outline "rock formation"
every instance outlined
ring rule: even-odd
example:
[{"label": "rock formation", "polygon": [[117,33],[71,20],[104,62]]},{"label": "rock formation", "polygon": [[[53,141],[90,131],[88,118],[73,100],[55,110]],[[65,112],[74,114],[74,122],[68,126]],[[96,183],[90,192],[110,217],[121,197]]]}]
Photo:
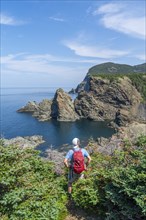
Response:
[{"label": "rock formation", "polygon": [[21,113],[22,112],[34,112],[38,110],[38,104],[34,101],[29,101],[26,106],[24,106],[18,110],[16,111],[19,112]]},{"label": "rock formation", "polygon": [[[76,89],[75,88],[76,93],[80,93],[82,91],[88,91],[89,87],[88,88],[89,82],[90,77],[94,75],[94,76],[98,76],[100,75],[104,76],[117,75],[124,75],[122,76],[129,74],[127,75],[134,74],[146,74],[146,63],[141,64],[139,65],[135,65],[133,66],[124,64],[120,64],[110,62],[104,63],[96,65],[90,68],[87,73],[83,81],[78,85]],[[105,76],[104,78],[106,78]]]},{"label": "rock formation", "polygon": [[27,112],[34,113],[31,115],[35,117],[40,121],[45,121],[50,119],[51,117],[51,107],[52,101],[50,100],[45,99],[43,100],[39,103],[34,102],[36,101],[28,102],[26,106],[23,107],[16,111],[21,113],[23,112]]},{"label": "rock formation", "polygon": [[41,144],[45,142],[43,139],[43,137],[39,135],[34,135],[34,136],[18,137],[10,139],[2,139],[3,141],[4,146],[7,146],[14,145],[24,149],[25,148],[34,148]]},{"label": "rock formation", "polygon": [[132,84],[131,80],[127,77],[118,78],[118,81],[117,79],[112,81],[96,76],[98,77],[91,77],[89,78],[88,87],[89,87],[87,91],[80,92],[78,96],[75,100],[75,108],[77,113],[82,117],[94,120],[114,120],[117,109],[121,108],[121,115],[123,119],[123,123],[125,121],[131,120],[130,121],[135,117],[142,98],[140,94],[137,90]]},{"label": "rock formation", "polygon": [[75,111],[74,104],[71,98],[68,94],[63,91],[63,89],[58,89],[55,94],[54,98],[52,102],[51,110],[51,114],[52,118],[54,118],[60,121],[74,121],[78,119],[80,119],[79,118]]},{"label": "rock formation", "polygon": [[[92,143],[89,142],[87,146],[86,147],[89,153],[91,154],[95,152],[99,152],[106,155],[113,155],[116,149],[117,150],[122,150],[123,144],[123,142],[127,140],[131,146],[132,146],[136,148],[138,147],[135,144],[136,141],[138,137],[139,137],[142,135],[146,136],[146,124],[143,123],[133,122],[125,126],[123,126],[118,129],[117,133],[116,133],[110,138],[106,138],[102,137],[98,138],[97,139],[96,141],[92,141]],[[145,147],[146,149],[146,146]]]},{"label": "rock formation", "polygon": [[[115,122],[119,126],[124,125],[134,120],[146,122],[146,106],[145,102],[146,98],[146,64],[137,65],[133,66],[121,64],[115,64],[110,62],[109,63],[99,64],[90,68],[84,80],[79,84],[75,90],[74,89],[70,90],[73,92],[77,92],[78,94],[75,100],[72,100],[68,93],[64,92],[63,89],[58,89],[55,94],[53,100],[44,100],[38,104],[35,102],[30,102],[22,108],[17,111],[19,112],[30,112],[41,121],[45,121],[49,120],[53,118],[60,121],[74,121],[78,119],[83,118],[100,121],[103,120],[107,120]],[[117,123],[116,113],[119,108],[120,110],[120,121],[121,122]],[[114,123],[110,123],[113,127]]]},{"label": "rock formation", "polygon": [[50,100],[44,99],[43,101],[38,104],[38,106],[37,110],[34,111],[33,116],[37,118],[38,118],[39,121],[46,121],[51,119],[51,110],[52,100]]},{"label": "rock formation", "polygon": [[79,119],[79,117],[75,111],[74,104],[73,100],[71,98],[67,93],[62,90],[64,89],[58,89],[56,92],[54,97],[53,100],[48,100],[46,99],[39,103],[33,102],[27,102],[29,103],[25,106],[19,109],[17,112],[29,112],[33,113],[32,116],[36,117],[40,121],[46,121],[51,119],[52,118],[56,119],[59,121],[74,121],[78,119]]}]

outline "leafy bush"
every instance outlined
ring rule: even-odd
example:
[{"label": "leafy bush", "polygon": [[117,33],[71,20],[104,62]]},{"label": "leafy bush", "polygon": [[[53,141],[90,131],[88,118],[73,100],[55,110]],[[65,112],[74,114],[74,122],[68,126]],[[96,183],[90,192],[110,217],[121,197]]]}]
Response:
[{"label": "leafy bush", "polygon": [[77,205],[82,207],[95,213],[103,219],[123,220],[127,219],[136,220],[141,220],[145,218],[146,214],[146,189],[145,185],[146,181],[146,153],[145,149],[146,145],[146,136],[140,136],[137,142],[137,146],[130,146],[128,142],[124,142],[123,150],[119,151],[115,151],[114,156],[106,156],[99,153],[94,154],[92,157],[93,160],[91,166],[86,174],[86,179],[76,182],[74,185],[73,197]]},{"label": "leafy bush", "polygon": [[[92,161],[85,175],[85,179],[79,180],[73,184],[73,198],[76,205],[88,211],[96,214],[97,219],[104,220],[144,220],[146,216],[146,189],[145,185],[146,181],[146,136],[140,136],[137,140],[134,146],[127,140],[123,142],[122,150],[113,152],[113,156],[104,155],[100,153],[94,153],[92,156]],[[5,220],[64,220],[67,212],[66,207],[67,200],[65,187],[67,188],[67,181],[64,176],[57,176],[54,171],[53,163],[47,161],[39,157],[39,152],[35,150],[29,149],[24,150],[13,146],[8,147],[0,146],[0,219]]]},{"label": "leafy bush", "polygon": [[38,156],[39,152],[35,150],[27,149],[24,150],[14,146],[6,147],[0,146],[0,214],[0,218],[4,220],[10,219],[11,220],[19,219],[28,220],[59,220],[63,219],[66,214],[66,209],[65,205],[67,200],[66,195],[63,189],[64,181],[63,177],[59,177],[54,173],[53,164],[42,159]]}]

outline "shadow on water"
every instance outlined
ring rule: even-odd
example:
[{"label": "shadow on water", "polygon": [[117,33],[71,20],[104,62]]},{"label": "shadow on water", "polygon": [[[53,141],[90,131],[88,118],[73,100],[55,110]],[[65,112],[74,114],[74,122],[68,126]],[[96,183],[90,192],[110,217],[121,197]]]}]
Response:
[{"label": "shadow on water", "polygon": [[45,132],[43,132],[43,136],[45,141],[45,143],[41,144],[37,149],[44,151],[52,145],[54,149],[60,148],[63,145],[71,145],[71,142],[74,137],[78,137],[81,141],[81,144],[86,145],[88,141],[91,137],[95,140],[100,137],[106,137],[106,138],[110,137],[115,133],[114,129],[107,126],[107,122],[103,122],[92,121],[84,119],[73,122],[60,122],[55,120],[51,120],[48,122],[42,122],[44,125],[44,129],[46,126]]}]

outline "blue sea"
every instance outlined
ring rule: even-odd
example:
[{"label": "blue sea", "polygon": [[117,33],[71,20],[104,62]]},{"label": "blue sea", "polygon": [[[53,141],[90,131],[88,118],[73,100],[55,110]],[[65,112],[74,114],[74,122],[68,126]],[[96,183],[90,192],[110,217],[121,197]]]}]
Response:
[{"label": "blue sea", "polygon": [[[45,143],[41,144],[38,149],[43,152],[52,145],[55,149],[67,144],[71,144],[71,142],[74,137],[78,137],[83,145],[87,144],[89,138],[97,139],[99,137],[111,137],[114,132],[114,129],[108,127],[105,122],[98,122],[86,120],[81,120],[74,122],[60,122],[55,120],[51,120],[46,122],[40,122],[29,113],[18,113],[17,110],[23,106],[27,104],[28,101],[35,101],[39,102],[45,99],[52,99],[54,95],[57,88],[2,88],[1,91],[1,125],[0,130],[1,136],[8,139],[13,138],[19,136],[23,136],[42,135]],[[67,93],[72,88],[63,88]],[[72,96],[73,100],[75,97],[73,94]]]}]

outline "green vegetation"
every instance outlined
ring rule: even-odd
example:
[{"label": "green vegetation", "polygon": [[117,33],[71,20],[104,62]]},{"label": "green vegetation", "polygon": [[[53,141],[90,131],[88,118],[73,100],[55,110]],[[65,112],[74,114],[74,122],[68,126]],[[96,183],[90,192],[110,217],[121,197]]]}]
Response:
[{"label": "green vegetation", "polygon": [[63,181],[64,177],[59,177],[54,173],[53,164],[42,159],[38,156],[38,152],[34,150],[28,149],[24,150],[13,146],[7,147],[0,146],[0,219],[3,220],[63,220],[66,213],[66,204],[67,198],[64,190],[63,189]]},{"label": "green vegetation", "polygon": [[146,216],[146,190],[145,186],[146,178],[146,136],[143,136],[138,139],[137,144],[138,147],[136,148],[130,145],[128,141],[123,142],[123,149],[121,152],[117,151],[113,156],[105,156],[97,153],[92,156],[93,160],[92,164],[89,170],[86,175],[86,179],[78,181],[74,184],[74,188],[73,197],[77,205],[96,213],[100,218],[98,219],[109,219],[116,220],[118,219],[123,220],[127,219],[136,220],[144,219],[144,216]]},{"label": "green vegetation", "polygon": [[145,63],[138,65],[133,66],[124,64],[118,64],[110,62],[106,62],[108,63],[104,63],[97,65],[96,65],[90,68],[88,72],[88,75],[97,74],[120,74],[118,73],[123,74],[127,74],[142,73],[146,73],[146,63]]},{"label": "green vegetation", "polygon": [[[146,178],[146,136],[140,136],[133,146],[128,140],[122,142],[121,146],[122,150],[120,151],[115,151],[112,156],[109,156],[98,153],[94,153],[92,156],[92,162],[86,174],[86,178],[79,180],[73,184],[73,198],[77,206],[81,207],[88,211],[96,214],[97,219],[104,220],[126,220],[141,220],[145,219],[146,213],[146,190],[145,186]],[[7,220],[64,220],[67,213],[66,209],[67,199],[66,193],[67,187],[67,183],[66,176],[59,176],[55,174],[53,164],[43,159],[38,156],[38,151],[27,149],[23,150],[14,146],[4,147],[1,141],[0,152],[0,220]],[[94,145],[93,141],[90,145]]]},{"label": "green vegetation", "polygon": [[131,73],[127,74],[119,74],[121,73],[117,74],[96,74],[94,73],[89,75],[92,77],[99,77],[110,80],[110,82],[114,82],[115,81],[117,82],[119,78],[123,78],[124,76],[129,77],[132,82],[132,83],[141,94],[145,102],[146,100],[146,74],[142,74],[141,72],[141,74],[135,73],[129,74]]}]

